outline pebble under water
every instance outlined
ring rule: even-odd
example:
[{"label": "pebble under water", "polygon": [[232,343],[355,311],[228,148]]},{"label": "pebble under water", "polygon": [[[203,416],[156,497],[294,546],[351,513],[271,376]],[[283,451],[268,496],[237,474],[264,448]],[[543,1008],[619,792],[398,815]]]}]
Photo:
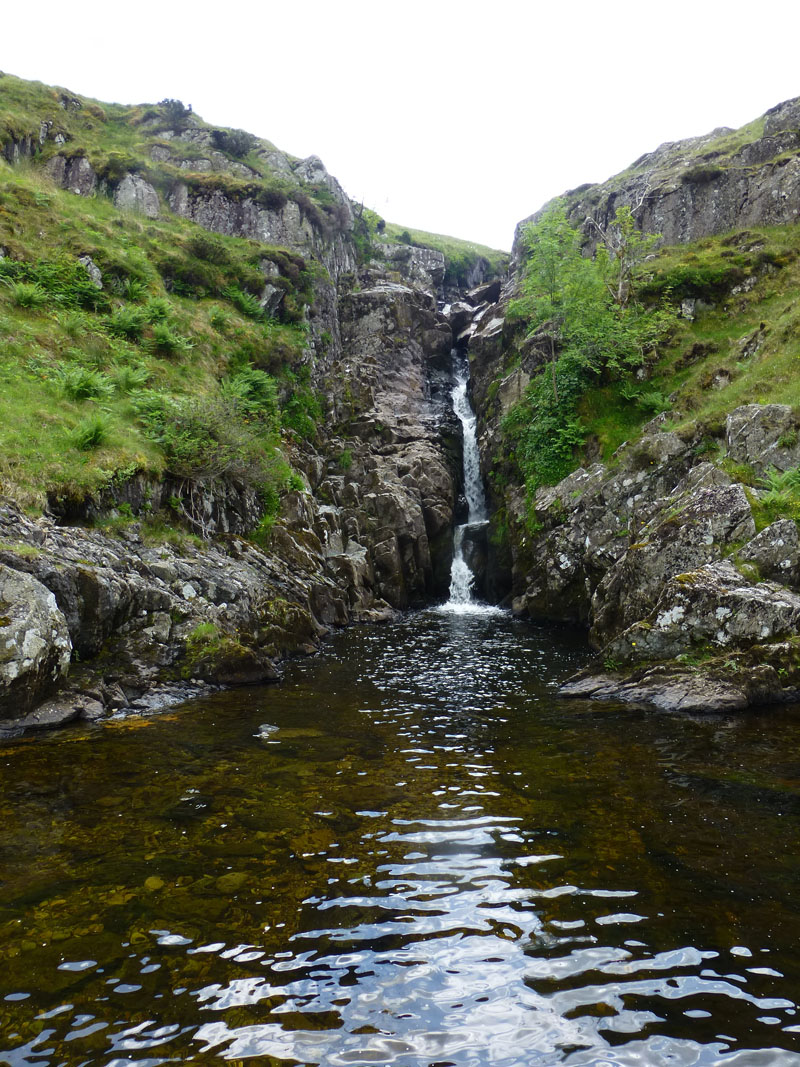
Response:
[{"label": "pebble under water", "polygon": [[582,637],[497,616],[428,611],[382,628],[354,629],[336,636],[322,656],[290,665],[284,685],[225,693],[169,713],[8,743],[0,750],[0,1062],[12,1065],[146,1065],[248,1061],[269,1065],[440,1067],[531,1067],[535,1065],[800,1065],[800,912],[800,708],[781,708],[727,717],[688,717],[558,700],[555,683],[588,658]]}]

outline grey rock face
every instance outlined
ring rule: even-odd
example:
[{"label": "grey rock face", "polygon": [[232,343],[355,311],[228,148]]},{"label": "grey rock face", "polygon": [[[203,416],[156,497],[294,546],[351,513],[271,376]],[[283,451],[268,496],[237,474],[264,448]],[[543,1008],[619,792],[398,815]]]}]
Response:
[{"label": "grey rock face", "polygon": [[[566,695],[622,700],[666,708],[734,708],[765,701],[794,699],[800,690],[800,672],[795,667],[800,636],[800,536],[793,520],[779,520],[757,534],[748,492],[714,462],[696,462],[691,445],[670,433],[659,432],[656,419],[650,432],[634,445],[622,446],[611,465],[578,470],[556,486],[537,490],[533,508],[540,531],[533,536],[524,531],[525,505],[521,494],[507,494],[506,513],[517,531],[512,544],[513,611],[539,618],[588,624],[600,661],[625,668],[623,673],[591,667],[563,689]],[[759,471],[797,467],[794,419],[789,407],[749,405],[733,410],[728,419],[729,456]],[[700,655],[700,664],[690,667],[670,662],[677,657]]]},{"label": "grey rock face", "polygon": [[701,646],[746,647],[756,642],[773,642],[797,633],[800,620],[800,597],[784,587],[768,582],[750,583],[727,561],[720,561],[672,578],[664,586],[655,609],[645,618],[630,627],[606,645],[604,652],[620,663],[669,659]]},{"label": "grey rock face", "polygon": [[601,581],[594,594],[592,607],[593,617],[591,640],[598,646],[605,645],[616,633],[647,615],[657,601],[665,583],[675,575],[693,570],[720,558],[723,546],[753,535],[755,527],[747,498],[740,484],[702,488],[680,495],[665,508],[636,534],[637,539]]},{"label": "grey rock face", "polygon": [[114,191],[114,203],[120,210],[133,212],[151,218],[159,217],[159,201],[157,192],[147,181],[137,174],[128,174],[122,180]]},{"label": "grey rock face", "polygon": [[[664,144],[634,162],[623,177],[613,178],[603,184],[586,186],[567,194],[572,222],[581,226],[588,216],[606,228],[620,205],[632,207],[640,230],[662,234],[667,245],[697,240],[702,237],[752,225],[782,224],[798,221],[800,206],[800,97],[780,104],[766,113],[763,136],[732,151],[723,138],[734,131],[722,128],[707,135]],[[522,228],[536,215],[518,224],[514,245],[514,259],[520,261]],[[596,237],[589,226],[585,231],[590,244]]]},{"label": "grey rock face", "polygon": [[736,409],[728,415],[726,425],[726,442],[729,457],[735,461],[750,465],[756,473],[762,475],[772,467],[782,472],[800,465],[800,428],[791,408],[786,405],[772,404],[767,405],[749,404]]},{"label": "grey rock face", "polygon": [[33,577],[0,564],[0,717],[21,716],[45,696],[68,671],[72,647],[65,617],[58,607],[54,594]]},{"label": "grey rock face", "polygon": [[435,293],[441,288],[445,273],[445,261],[442,253],[434,250],[404,245],[388,245],[383,248],[387,268],[401,271],[410,283],[418,286],[429,292]]},{"label": "grey rock face", "polygon": [[795,590],[800,589],[800,536],[795,522],[788,519],[776,521],[761,531],[738,552],[738,559],[756,564],[760,576],[787,586]]},{"label": "grey rock face", "polygon": [[343,273],[353,271],[356,266],[355,252],[345,233],[337,233],[331,238],[317,231],[311,221],[304,216],[298,204],[290,200],[281,207],[272,209],[259,204],[250,198],[237,200],[218,190],[210,192],[191,192],[187,185],[177,184],[168,197],[169,206],[174,213],[192,220],[207,230],[229,235],[251,238],[266,244],[283,246],[305,255],[313,255],[325,266],[334,281]]},{"label": "grey rock face", "polygon": [[51,158],[45,166],[45,170],[54,181],[63,188],[77,195],[90,196],[96,191],[98,183],[96,174],[88,159],[82,156],[78,156],[67,158],[60,154]]}]

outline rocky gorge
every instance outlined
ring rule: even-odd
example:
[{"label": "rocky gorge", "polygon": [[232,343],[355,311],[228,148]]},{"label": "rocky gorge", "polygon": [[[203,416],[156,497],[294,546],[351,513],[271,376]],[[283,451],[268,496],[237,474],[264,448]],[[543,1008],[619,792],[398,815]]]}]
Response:
[{"label": "rocky gorge", "polygon": [[[282,445],[296,475],[265,535],[252,540],[265,512],[257,491],[234,477],[212,481],[137,471],[114,478],[100,491],[79,494],[52,490],[43,516],[24,512],[10,497],[3,500],[0,551],[4,638],[0,664],[0,715],[11,732],[172,702],[209,687],[275,680],[283,657],[312,652],[331,627],[391,618],[395,612],[447,593],[454,515],[461,489],[460,426],[451,407],[453,328],[442,307],[446,257],[435,249],[388,243],[366,252],[357,246],[356,208],[316,157],[297,162],[264,143],[256,148],[283,185],[273,194],[257,184],[259,173],[215,149],[212,133],[195,120],[170,125],[151,116],[143,125],[159,125],[148,151],[153,169],[102,177],[57,120],[46,119],[33,133],[6,141],[2,152],[12,166],[31,158],[53,184],[93,204],[103,199],[128,220],[178,216],[196,229],[241,238],[283,253],[262,259],[261,310],[278,316],[291,290],[284,272],[287,253],[312,270],[300,372],[326,408],[323,436],[291,435]],[[184,532],[170,541],[151,537],[141,520],[164,514]],[[61,94],[53,113],[87,114],[81,99]],[[490,264],[474,256],[467,281],[480,283]],[[103,271],[86,256],[94,284],[103,289]],[[209,182],[208,174],[235,177],[242,185]],[[117,521],[113,534],[102,524]]]},{"label": "rocky gorge", "polygon": [[[494,568],[499,586],[508,582],[513,613],[539,620],[584,625],[598,654],[595,663],[561,687],[565,696],[629,702],[648,707],[694,711],[729,710],[799,698],[797,530],[791,484],[799,465],[797,408],[785,403],[716,404],[714,416],[703,417],[699,398],[680,387],[664,406],[673,409],[647,421],[604,462],[599,462],[597,441],[589,440],[580,465],[558,484],[527,491],[508,459],[511,447],[504,423],[546,360],[540,337],[523,337],[510,312],[524,274],[526,220],[518,226],[512,259],[515,266],[496,303],[471,327],[470,352],[484,472],[492,491],[495,517]],[[630,208],[643,232],[662,233],[664,245],[695,242],[679,261],[675,288],[698,267],[698,249],[721,248],[728,258],[748,242],[762,252],[770,239],[746,227],[775,223],[792,226],[800,209],[800,193],[796,187],[798,100],[781,103],[744,131],[717,130],[708,136],[662,146],[604,185],[582,187],[564,195],[568,215],[582,230],[588,255],[620,205]],[[703,392],[725,390],[742,372],[767,377],[773,372],[762,346],[776,324],[766,318],[751,326],[742,293],[774,293],[774,268],[765,260],[725,279],[715,291],[688,288],[677,294],[683,331],[699,317],[719,314],[733,323],[723,344],[734,356],[724,367],[724,347],[690,336],[674,364],[679,371],[707,361],[699,378]],[[652,362],[638,372],[643,383],[660,372]],[[772,351],[785,351],[786,332]]]},{"label": "rocky gorge", "polygon": [[[472,549],[482,593],[522,617],[587,627],[598,661],[562,687],[565,695],[688,710],[730,709],[800,697],[800,542],[793,514],[770,513],[766,477],[800,470],[799,422],[791,403],[733,403],[722,419],[699,421],[676,390],[670,411],[648,419],[603,462],[590,441],[564,480],[526,492],[504,422],[543,367],[542,350],[508,313],[524,276],[523,229],[519,227],[508,275],[477,253],[457,277],[445,251],[384,238],[316,157],[296,161],[265,142],[209,128],[194,116],[153,109],[113,120],[136,128],[138,155],[82,147],[80,122],[107,123],[92,102],[55,90],[25,126],[6,132],[2,150],[8,172],[30,164],[57,192],[116,213],[107,226],[164,223],[247,243],[258,276],[247,280],[269,322],[300,322],[303,351],[287,373],[325,401],[318,430],[284,434],[281,448],[294,473],[268,523],[260,493],[237,476],[209,479],[139,466],[112,474],[101,489],[80,493],[54,485],[39,515],[7,492],[0,508],[0,595],[4,644],[0,657],[0,713],[5,731],[16,732],[181,700],[208,687],[275,680],[284,657],[312,652],[331,628],[378,620],[447,594],[455,523],[463,512],[460,426],[452,410],[453,350],[469,357],[483,471],[492,517],[488,541]],[[631,207],[642,230],[661,233],[667,246],[743,231],[731,254],[753,255],[751,273],[739,268],[709,286],[677,293],[684,321],[759,295],[791,261],[757,256],[766,243],[741,228],[794,223],[800,206],[800,108],[793,100],[771,110],[755,132],[726,131],[660,148],[608,183],[567,193],[570,217],[585,224],[586,252],[621,202]],[[206,281],[173,259],[159,265],[166,293],[204,297]],[[756,361],[773,324],[767,319],[734,338],[740,360]],[[109,292],[111,268],[88,243],[78,258],[97,289]],[[27,253],[18,227],[0,231],[3,261],[23,264]],[[147,524],[153,513],[166,517],[177,536],[155,536]],[[736,370],[714,366],[716,388],[726,388]]]}]

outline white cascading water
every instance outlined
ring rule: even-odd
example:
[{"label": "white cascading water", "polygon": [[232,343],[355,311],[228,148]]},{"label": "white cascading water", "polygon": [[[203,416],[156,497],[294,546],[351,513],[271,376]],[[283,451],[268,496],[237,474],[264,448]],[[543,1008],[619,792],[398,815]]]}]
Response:
[{"label": "white cascading water", "polygon": [[481,477],[476,429],[476,417],[471,407],[467,393],[468,375],[466,368],[459,367],[452,393],[453,408],[462,425],[463,433],[463,459],[464,489],[468,507],[467,523],[457,526],[454,532],[454,550],[448,603],[443,605],[443,610],[455,613],[490,613],[496,609],[475,599],[473,592],[474,575],[465,560],[463,550],[464,535],[468,527],[484,525],[488,522],[485,496]]}]

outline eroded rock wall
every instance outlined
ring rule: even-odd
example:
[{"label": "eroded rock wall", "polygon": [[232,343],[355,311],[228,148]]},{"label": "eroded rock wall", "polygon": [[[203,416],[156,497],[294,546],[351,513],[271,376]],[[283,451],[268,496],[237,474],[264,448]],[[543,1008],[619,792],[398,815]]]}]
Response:
[{"label": "eroded rock wall", "polygon": [[748,405],[729,414],[722,454],[715,463],[703,457],[704,441],[660,431],[656,422],[638,442],[621,447],[611,463],[578,470],[554,487],[538,489],[533,505],[537,529],[513,544],[513,611],[543,620],[584,623],[599,654],[597,663],[564,689],[567,694],[694,710],[727,709],[768,701],[797,699],[800,694],[800,595],[797,526],[780,519],[757,532],[753,509],[763,492],[737,483],[719,464],[732,455],[758,470],[775,451],[782,431],[794,418],[789,407]]},{"label": "eroded rock wall", "polygon": [[[216,195],[191,197],[188,191],[169,206],[205,228],[285,245],[316,263],[308,345],[304,357],[311,385],[325,399],[325,430],[316,442],[295,440],[289,459],[305,477],[305,489],[287,495],[275,525],[255,543],[248,539],[264,512],[254,491],[231,483],[208,485],[172,479],[157,483],[138,476],[79,503],[53,497],[48,517],[33,521],[7,500],[0,508],[0,558],[6,651],[0,675],[0,718],[10,730],[54,725],[78,717],[93,719],[123,707],[183,698],[203,685],[252,683],[276,678],[285,656],[312,651],[331,627],[390,618],[396,611],[446,593],[452,550],[452,522],[460,476],[460,428],[448,401],[452,329],[437,307],[437,292],[445,273],[441,253],[408,247],[359,269],[346,224],[334,233],[315,224],[292,201],[274,210]],[[90,526],[122,508],[135,519],[149,510],[169,508],[186,533],[176,544],[147,544],[135,520],[114,537]],[[153,189],[133,180],[119,184],[120,208],[147,214],[164,209]],[[63,182],[85,196],[94,189],[86,168],[64,163]],[[326,182],[324,167],[307,160],[306,179]]]},{"label": "eroded rock wall", "polygon": [[[565,194],[572,225],[583,226],[588,246],[595,246],[598,229],[584,220],[591,219],[606,229],[619,206],[631,207],[639,229],[648,233],[660,233],[668,246],[753,225],[776,225],[796,222],[800,216],[800,97],[781,103],[766,113],[760,131],[750,133],[721,127],[707,135],[664,144],[639,158],[624,172],[599,185],[585,185]],[[515,262],[519,262],[522,230],[538,213],[518,223],[514,245]]]}]

